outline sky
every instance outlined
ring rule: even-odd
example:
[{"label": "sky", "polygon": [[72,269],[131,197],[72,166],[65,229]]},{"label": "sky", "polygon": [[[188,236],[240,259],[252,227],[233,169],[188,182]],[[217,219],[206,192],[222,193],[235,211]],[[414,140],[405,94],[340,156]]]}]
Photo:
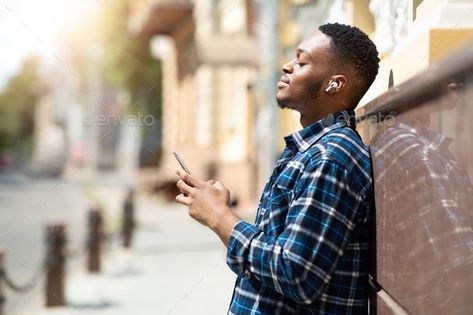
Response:
[{"label": "sky", "polygon": [[60,58],[57,48],[57,37],[61,29],[65,27],[72,21],[79,21],[82,14],[90,14],[90,11],[96,9],[97,5],[100,1],[95,0],[95,5],[89,0],[0,0],[0,85],[0,90],[4,88],[5,84],[12,75],[19,70],[22,60],[31,55],[39,55],[47,64],[56,61]]}]

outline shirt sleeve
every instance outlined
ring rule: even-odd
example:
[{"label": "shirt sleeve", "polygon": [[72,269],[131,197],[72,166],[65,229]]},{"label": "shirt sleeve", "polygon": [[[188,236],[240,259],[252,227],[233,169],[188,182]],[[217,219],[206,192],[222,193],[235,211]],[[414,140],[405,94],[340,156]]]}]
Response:
[{"label": "shirt sleeve", "polygon": [[233,228],[227,250],[227,264],[238,275],[245,278],[256,280],[282,294],[300,303],[310,304],[320,296],[329,282],[353,230],[360,215],[357,211],[363,199],[360,191],[351,180],[347,170],[337,162],[329,160],[323,160],[306,170],[296,185],[294,198],[290,205],[286,219],[284,232],[276,237],[268,235],[257,227],[240,220]]}]

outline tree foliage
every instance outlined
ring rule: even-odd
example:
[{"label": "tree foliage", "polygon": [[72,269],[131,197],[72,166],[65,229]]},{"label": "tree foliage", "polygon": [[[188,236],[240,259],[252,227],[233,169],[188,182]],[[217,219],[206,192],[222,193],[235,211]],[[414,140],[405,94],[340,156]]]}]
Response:
[{"label": "tree foliage", "polygon": [[159,121],[161,114],[161,62],[152,57],[150,50],[148,39],[137,36],[129,32],[127,23],[129,12],[129,5],[127,0],[105,0],[100,25],[103,49],[102,64],[103,77],[108,84],[125,89],[128,93],[130,97],[130,104],[129,108],[131,112],[147,115],[152,115]]},{"label": "tree foliage", "polygon": [[4,90],[0,95],[0,153],[10,153],[23,145],[31,143],[34,127],[34,106],[39,96],[40,90],[38,70],[39,60],[37,57],[30,57],[23,62],[18,73],[11,78],[7,84]]}]

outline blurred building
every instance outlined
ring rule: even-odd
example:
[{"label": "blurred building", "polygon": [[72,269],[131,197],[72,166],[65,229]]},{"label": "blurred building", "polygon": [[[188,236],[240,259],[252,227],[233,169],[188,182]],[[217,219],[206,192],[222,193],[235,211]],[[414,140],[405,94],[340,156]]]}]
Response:
[{"label": "blurred building", "polygon": [[34,108],[34,123],[33,146],[31,161],[29,168],[30,175],[43,176],[57,176],[62,173],[65,163],[67,153],[64,128],[57,116],[57,105],[54,101],[54,96],[51,88],[47,82],[43,80],[43,87]]},{"label": "blurred building", "polygon": [[[354,25],[366,32],[375,42],[380,53],[381,62],[378,76],[370,89],[360,103],[359,107],[383,93],[393,86],[404,82],[427,68],[436,61],[458,49],[473,39],[473,24],[472,15],[473,3],[468,0],[340,0],[333,1],[322,0],[287,0],[281,2],[281,14],[280,21],[282,53],[280,63],[293,58],[295,48],[299,42],[319,25],[328,22],[336,22]],[[285,134],[299,128],[298,116],[290,112],[282,114],[281,133]]]},{"label": "blurred building", "polygon": [[429,0],[389,1],[390,5],[386,6],[385,1],[371,0],[369,7],[375,21],[375,28],[372,34],[374,40],[382,57],[382,61],[379,74],[375,83],[364,99],[365,102],[375,97],[389,88],[403,82],[426,69],[435,62],[463,46],[473,39],[473,24],[472,15],[473,3],[468,0]]},{"label": "blurred building", "polygon": [[204,178],[219,178],[232,189],[235,198],[246,200],[255,196],[253,141],[253,120],[254,112],[251,89],[254,80],[256,47],[253,33],[252,8],[249,1],[172,1],[155,0],[151,1],[132,1],[131,29],[139,36],[149,37],[151,48],[155,56],[163,60],[163,141],[160,180],[175,181],[174,169],[178,166],[171,152],[178,151],[187,162],[192,172]]},{"label": "blurred building", "polygon": [[177,166],[170,153],[175,150],[181,152],[195,173],[206,178],[217,177],[229,186],[240,199],[256,198],[284,146],[283,137],[301,128],[298,113],[288,110],[280,111],[275,102],[276,84],[283,64],[294,57],[296,46],[320,25],[329,22],[337,22],[354,25],[366,32],[376,42],[382,60],[378,77],[361,102],[359,108],[391,87],[408,79],[473,38],[470,0],[282,0],[268,1],[187,0],[177,1],[155,0],[131,1],[130,28],[135,34],[148,37],[156,57],[164,60],[163,81],[163,147],[162,164],[163,176],[173,180],[172,170]]},{"label": "blurred building", "polygon": [[[127,100],[123,93],[118,89],[105,84],[101,78],[94,53],[87,50],[91,54],[83,57],[88,61],[82,70],[84,74],[78,74],[71,65],[75,47],[64,44],[61,48],[61,58],[58,62],[62,67],[47,67],[42,76],[43,89],[35,106],[35,116],[33,146],[33,154],[30,169],[31,175],[42,176],[57,176],[62,175],[83,178],[91,178],[99,172],[104,171],[114,173],[116,177],[130,182],[138,165],[140,138],[140,122],[126,113]],[[96,47],[97,43],[92,43],[90,47]]]},{"label": "blurred building", "polygon": [[[373,85],[362,100],[361,105],[365,104],[389,89],[404,82],[430,67],[433,64],[473,40],[473,22],[472,17],[473,3],[468,0],[455,0],[391,1],[388,7],[382,5],[383,1],[376,1],[372,0],[369,7],[375,21],[375,30],[372,34],[380,52],[382,59],[378,76]],[[458,112],[448,111],[434,113],[432,119],[435,123],[433,127],[443,131],[447,135],[453,135],[458,121],[462,121],[461,117],[456,117]],[[366,137],[372,132],[366,128],[361,130],[362,136]],[[358,107],[358,114],[362,111],[362,106]]]}]

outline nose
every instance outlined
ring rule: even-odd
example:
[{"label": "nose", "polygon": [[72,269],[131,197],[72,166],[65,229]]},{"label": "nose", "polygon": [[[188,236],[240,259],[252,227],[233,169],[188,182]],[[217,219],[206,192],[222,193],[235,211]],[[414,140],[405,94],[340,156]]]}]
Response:
[{"label": "nose", "polygon": [[289,74],[293,72],[293,64],[294,66],[295,59],[292,60],[287,63],[283,65],[282,69],[284,73]]}]

